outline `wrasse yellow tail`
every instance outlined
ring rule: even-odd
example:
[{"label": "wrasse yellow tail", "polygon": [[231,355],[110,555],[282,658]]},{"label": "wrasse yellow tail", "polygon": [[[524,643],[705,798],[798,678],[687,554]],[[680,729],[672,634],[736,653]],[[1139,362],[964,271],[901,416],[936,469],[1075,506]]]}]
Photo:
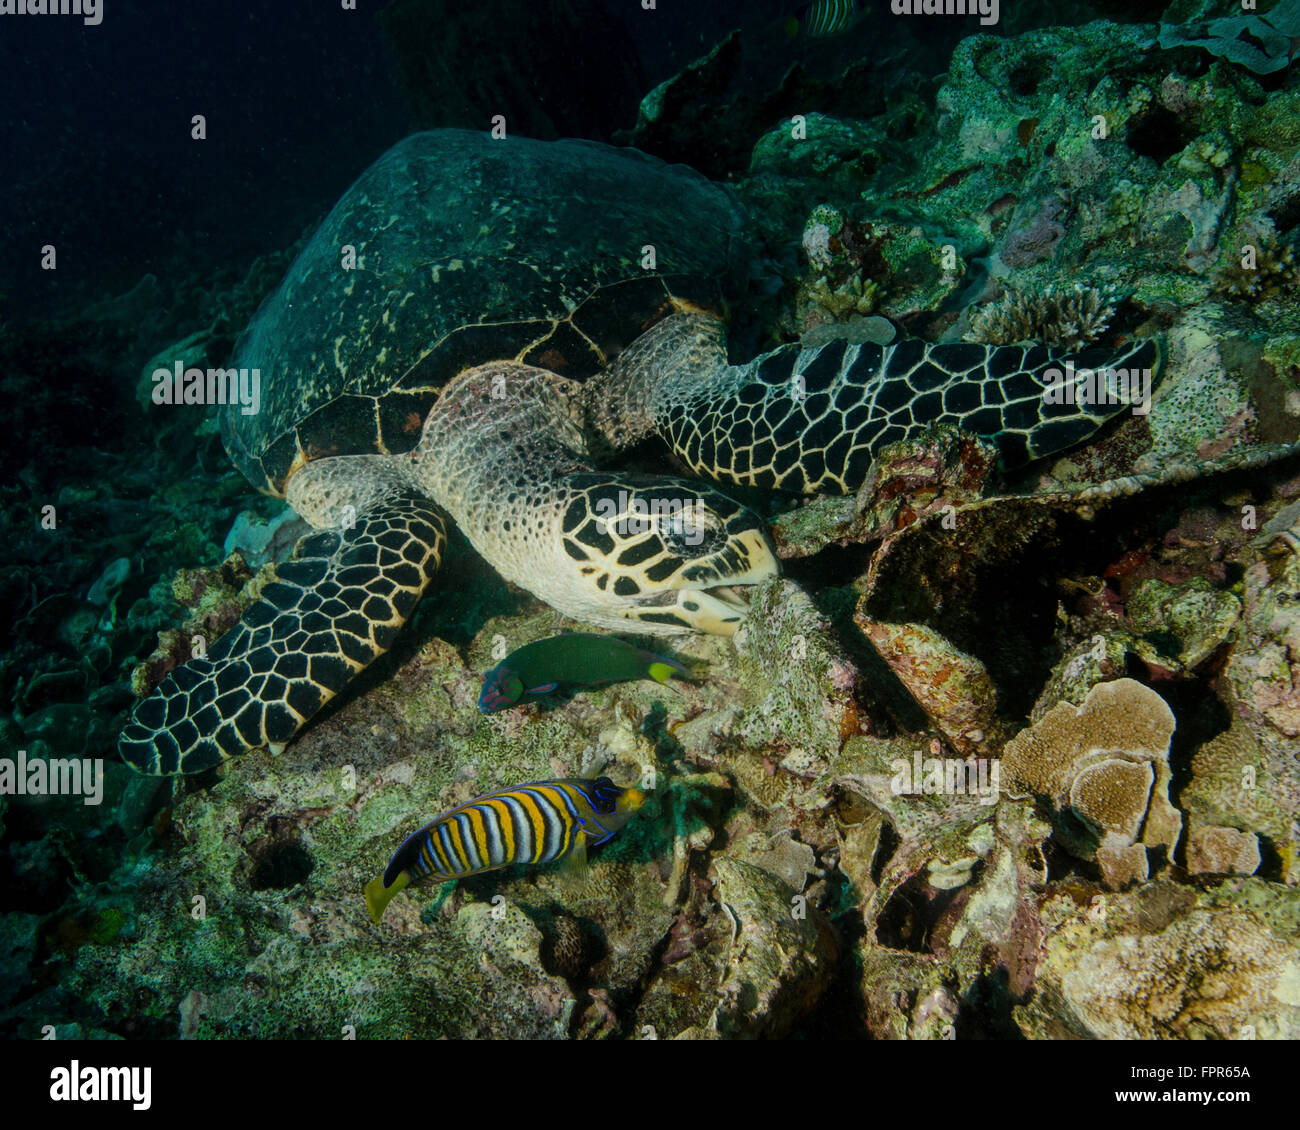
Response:
[{"label": "wrasse yellow tail", "polygon": [[680,697],[682,692],[672,684],[670,680],[674,674],[681,674],[678,667],[665,662],[651,663],[647,672],[652,679]]},{"label": "wrasse yellow tail", "polygon": [[371,917],[375,925],[379,923],[387,906],[394,896],[406,887],[411,881],[410,875],[401,871],[390,886],[385,887],[383,876],[376,876],[364,889],[365,900]]}]

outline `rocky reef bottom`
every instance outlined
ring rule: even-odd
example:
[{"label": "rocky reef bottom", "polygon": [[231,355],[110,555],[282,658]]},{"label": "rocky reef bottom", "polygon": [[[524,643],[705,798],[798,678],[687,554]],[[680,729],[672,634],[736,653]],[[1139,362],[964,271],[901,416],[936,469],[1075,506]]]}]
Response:
[{"label": "rocky reef bottom", "polygon": [[[754,218],[761,253],[732,333],[739,357],[797,337],[1118,345],[1160,336],[1165,357],[1148,401],[1063,456],[1005,475],[982,440],[941,430],[881,452],[856,498],[744,498],[768,519],[786,576],[756,591],[736,638],[654,643],[698,672],[676,695],[643,681],[484,717],[475,710],[482,676],[508,649],[577,628],[495,577],[456,535],[436,585],[394,647],[278,756],[262,752],[177,783],[135,776],[115,758],[116,736],[136,696],[237,621],[304,529],[281,504],[254,496],[220,449],[216,417],[149,405],[149,375],[157,365],[217,366],[294,256],[290,247],[213,280],[176,267],[66,324],[0,325],[1,394],[15,419],[0,524],[11,558],[0,567],[0,611],[13,626],[0,662],[0,744],[9,756],[104,759],[103,803],[0,793],[0,1033],[24,1038],[451,1037],[1296,1038],[1300,1033],[1300,92],[1291,69],[1242,65],[1238,40],[1199,45],[1168,33],[1214,7],[1195,0],[1156,27],[1106,22],[961,38],[944,75],[912,70],[881,99],[862,50],[832,116],[787,108],[816,89],[771,73],[780,90],[746,95],[735,38],[645,98],[633,142],[668,159],[712,153]],[[523,868],[401,893],[375,926],[360,893],[405,835],[455,804],[503,785],[601,772],[649,791],[649,804],[578,873]],[[642,451],[638,471],[681,471]]]},{"label": "rocky reef bottom", "polygon": [[[0,942],[2,1023],[14,1034],[119,1037],[546,1037],[701,1038],[854,1035],[898,1037],[1294,1038],[1300,1030],[1300,889],[1297,885],[1300,563],[1287,531],[1300,479],[1285,465],[1210,479],[1163,507],[1151,495],[1101,506],[1009,498],[940,508],[861,546],[787,561],[789,575],[760,589],[735,640],[696,638],[670,650],[697,673],[675,696],[646,681],[483,717],[475,709],[482,676],[505,648],[579,626],[505,588],[461,545],[400,644],[278,757],[262,751],[175,786],[106,765],[105,810],[92,818],[76,797],[0,799],[15,880]],[[440,811],[500,785],[601,772],[651,791],[648,805],[581,871],[517,868],[449,885],[409,887],[374,926],[360,894],[403,837]],[[233,615],[259,587],[233,566],[207,578],[194,615]],[[1093,548],[1065,564],[1049,550],[1086,519]],[[783,537],[829,519],[821,502],[777,527]],[[950,592],[944,546],[979,565]],[[1241,530],[1241,499],[1259,498],[1257,529]],[[51,730],[33,733],[34,754],[51,753]],[[1035,595],[1022,588],[1027,567],[1046,578]]]}]

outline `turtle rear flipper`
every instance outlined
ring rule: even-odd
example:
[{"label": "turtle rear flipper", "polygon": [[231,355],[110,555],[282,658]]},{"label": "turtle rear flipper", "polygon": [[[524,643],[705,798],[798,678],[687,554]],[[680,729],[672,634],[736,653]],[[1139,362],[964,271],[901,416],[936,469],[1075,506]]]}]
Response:
[{"label": "turtle rear flipper", "polygon": [[120,738],[119,749],[126,763],[144,774],[197,773],[254,747],[284,745],[319,708],[389,647],[438,569],[446,535],[442,515],[429,500],[411,492],[394,492],[379,500],[348,529],[316,532],[300,540],[293,559],[277,569],[277,576],[236,626],[218,640],[205,659],[195,659],[171,672],[147,699],[138,704]]}]

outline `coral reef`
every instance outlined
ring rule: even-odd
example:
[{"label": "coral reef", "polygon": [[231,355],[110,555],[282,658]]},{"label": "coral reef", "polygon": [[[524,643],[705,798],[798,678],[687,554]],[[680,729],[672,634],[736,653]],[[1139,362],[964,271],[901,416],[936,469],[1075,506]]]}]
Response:
[{"label": "coral reef", "polygon": [[[286,749],[177,784],[130,776],[111,751],[133,693],[223,631],[286,557],[300,528],[282,504],[250,496],[200,414],[145,417],[138,393],[158,364],[218,365],[293,249],[217,279],[148,276],[77,323],[0,328],[6,405],[32,422],[14,436],[2,529],[15,550],[0,571],[0,606],[14,628],[0,668],[5,746],[34,758],[105,757],[104,803],[0,795],[6,867],[0,934],[0,1024],[8,1035],[73,1037],[686,1038],[868,1035],[878,1038],[1295,1038],[1300,1032],[1300,760],[1300,282],[1300,91],[1278,68],[1275,36],[1250,44],[1188,0],[1160,28],[1107,22],[960,38],[936,80],[911,68],[880,96],[880,68],[857,56],[832,76],[786,60],[747,34],[726,41],[646,95],[628,140],[730,182],[751,212],[761,251],[737,325],[737,351],[795,337],[901,335],[1070,347],[1159,333],[1167,358],[1147,415],[1124,415],[1085,447],[1019,473],[1000,468],[995,447],[945,428],[882,452],[857,498],[746,499],[767,518],[787,574],[760,589],[735,640],[690,639],[671,652],[700,672],[673,690],[629,683],[486,718],[474,710],[481,677],[499,651],[560,630],[582,630],[491,575],[460,540],[400,644]],[[499,784],[601,771],[650,790],[651,803],[576,876],[526,868],[402,893],[376,928],[359,894],[405,834],[435,813]],[[525,72],[456,87],[476,104],[523,89]],[[539,101],[530,120],[540,133],[564,125]],[[47,501],[60,515],[56,531],[32,519]],[[95,414],[68,413],[68,395],[96,404]],[[134,440],[110,461],[102,454],[120,433]]]},{"label": "coral reef", "polygon": [[1175,724],[1174,716],[1160,696],[1131,679],[1097,685],[1078,708],[1062,702],[1007,744],[1001,757],[1007,791],[1029,793],[1051,803],[1056,823],[1056,837],[1068,850],[1084,859],[1096,858],[1107,885],[1117,889],[1132,880],[1145,881],[1149,874],[1149,852],[1158,847],[1170,854],[1181,833],[1182,819],[1169,801],[1169,747]]},{"label": "coral reef", "polygon": [[1156,578],[1149,578],[1138,584],[1127,601],[1126,609],[1132,629],[1148,639],[1135,641],[1135,649],[1146,661],[1172,669],[1182,666],[1192,670],[1205,662],[1230,639],[1241,615],[1241,602],[1231,593],[1218,590],[1205,578],[1194,578],[1181,585],[1173,585]]},{"label": "coral reef", "polygon": [[1194,874],[1230,874],[1251,875],[1260,867],[1261,859],[1257,835],[1231,828],[1211,825],[1202,825],[1189,831],[1186,853],[1188,870]]},{"label": "coral reef", "polygon": [[996,716],[996,689],[984,666],[976,659],[959,651],[939,633],[920,624],[888,624],[858,615],[856,619],[857,626],[929,717],[935,720],[954,749],[965,755],[987,752],[1000,730]]},{"label": "coral reef", "polygon": [[1063,217],[1066,209],[1064,202],[1056,197],[1049,196],[1041,202],[1039,212],[1023,226],[1008,232],[998,253],[999,258],[1006,267],[1014,269],[1028,267],[1041,260],[1053,258],[1058,245],[1066,234],[1065,229],[1058,221],[1058,217]]},{"label": "coral reef", "polygon": [[1154,1039],[1292,1039],[1300,1028],[1300,1003],[1294,990],[1299,966],[1294,940],[1300,921],[1300,891],[1278,891],[1252,878],[1200,892],[1160,880],[1126,893],[1097,895],[1084,906],[1067,892],[1046,899],[1042,911],[1046,934],[1034,999],[1016,1010],[1016,1019],[1028,1036],[1041,1038]]},{"label": "coral reef", "polygon": [[1037,341],[1045,345],[1076,349],[1095,342],[1105,333],[1114,314],[1118,296],[1112,288],[1087,286],[1077,282],[1073,288],[1059,293],[1052,284],[1039,293],[1025,293],[1009,288],[997,302],[978,307],[972,314],[964,340],[994,344],[1008,344],[1025,341]]},{"label": "coral reef", "polygon": [[1259,301],[1293,296],[1300,285],[1300,262],[1293,247],[1271,244],[1259,249],[1251,248],[1243,253],[1242,260],[1224,272],[1221,283],[1230,294],[1242,300]]},{"label": "coral reef", "polygon": [[892,237],[888,232],[876,232],[872,224],[851,222],[830,205],[819,205],[811,214],[804,229],[802,249],[812,271],[798,286],[795,299],[795,320],[801,334],[830,323],[847,322],[854,316],[871,314],[883,296],[882,287],[869,275],[888,273],[889,267],[885,252]]}]

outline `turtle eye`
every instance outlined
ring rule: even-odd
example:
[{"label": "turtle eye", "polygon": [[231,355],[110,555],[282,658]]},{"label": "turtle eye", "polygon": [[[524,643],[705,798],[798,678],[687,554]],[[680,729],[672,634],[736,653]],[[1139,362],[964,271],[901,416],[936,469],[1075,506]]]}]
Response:
[{"label": "turtle eye", "polygon": [[699,498],[684,504],[677,510],[656,516],[657,530],[665,545],[675,552],[688,556],[695,556],[713,552],[726,538],[725,526],[717,514]]}]

